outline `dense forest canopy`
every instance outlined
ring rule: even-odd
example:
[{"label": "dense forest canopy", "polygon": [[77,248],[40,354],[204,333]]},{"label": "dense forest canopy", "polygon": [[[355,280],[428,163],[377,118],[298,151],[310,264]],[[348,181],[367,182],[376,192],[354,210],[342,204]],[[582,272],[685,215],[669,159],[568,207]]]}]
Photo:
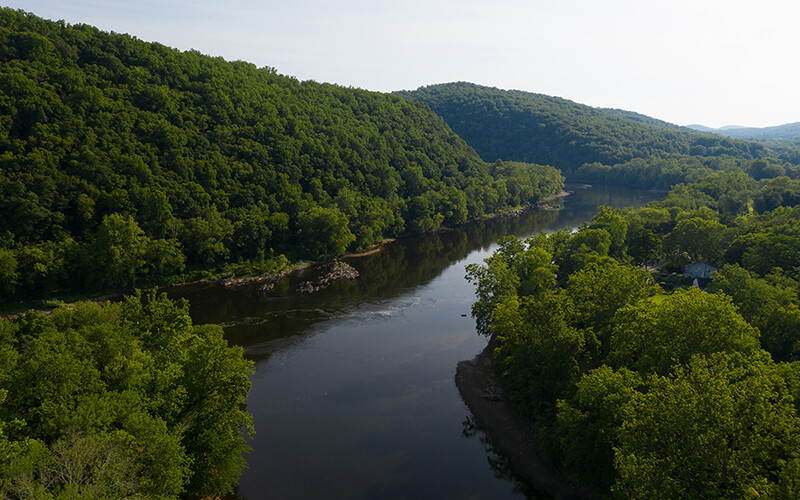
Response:
[{"label": "dense forest canopy", "polygon": [[395,96],[284,77],[272,69],[185,52],[87,26],[48,21],[20,11],[1,9],[0,18],[0,296],[7,299],[45,296],[59,290],[93,290],[126,287],[175,275],[186,269],[204,269],[237,262],[246,270],[271,270],[291,260],[328,258],[394,236],[455,224],[509,207],[531,203],[560,190],[562,179],[554,168],[518,163],[487,164],[430,109]]},{"label": "dense forest canopy", "polygon": [[251,416],[245,409],[253,362],[243,359],[243,348],[228,346],[221,327],[214,325],[192,325],[186,302],[174,302],[151,293],[148,297],[132,296],[118,304],[77,303],[73,308],[61,307],[48,316],[32,311],[13,320],[0,319],[0,450],[0,499],[152,498],[209,497],[233,492],[245,463],[246,436],[252,433]]},{"label": "dense forest canopy", "polygon": [[503,90],[462,82],[423,87],[413,91],[396,92],[400,96],[426,104],[446,121],[454,131],[476,150],[487,162],[498,159],[523,161],[552,165],[565,171],[575,170],[585,163],[598,162],[611,165],[636,158],[665,157],[680,155],[711,156],[728,156],[751,159],[766,155],[766,149],[763,145],[695,131],[656,120],[635,113],[595,108],[561,98],[514,90]]},{"label": "dense forest canopy", "polygon": [[[739,168],[729,168],[689,184],[678,184],[665,199],[637,210],[600,208],[594,218],[575,233],[540,234],[525,241],[509,238],[502,240],[499,250],[481,264],[468,265],[467,274],[476,287],[478,299],[472,309],[480,332],[491,335],[498,374],[515,405],[536,423],[551,453],[602,497],[639,498],[797,498],[800,477],[800,181],[782,177],[759,183]],[[692,286],[692,279],[683,277],[685,264],[706,260],[719,268],[705,292]]]},{"label": "dense forest canopy", "polygon": [[757,180],[786,176],[800,179],[800,150],[796,140],[749,142],[681,127],[637,113],[623,110],[594,108],[560,98],[519,91],[502,90],[462,82],[430,86],[396,94],[428,105],[436,112],[485,159],[496,159],[528,161],[557,166],[569,179],[587,182],[620,184],[651,189],[667,189],[678,183],[695,181],[714,172],[731,168],[743,169]]}]

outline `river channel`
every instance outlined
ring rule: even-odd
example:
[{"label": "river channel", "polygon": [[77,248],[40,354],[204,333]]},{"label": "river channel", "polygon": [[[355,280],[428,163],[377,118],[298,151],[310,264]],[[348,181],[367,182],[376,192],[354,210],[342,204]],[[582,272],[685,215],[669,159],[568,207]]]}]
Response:
[{"label": "river channel", "polygon": [[579,225],[591,219],[597,205],[639,207],[665,194],[608,187],[572,187],[574,194],[564,199],[561,211],[532,210],[515,217],[500,217],[467,224],[455,229],[394,241],[375,254],[345,259],[361,275],[354,281],[339,281],[311,295],[296,292],[301,282],[312,279],[321,271],[313,266],[281,281],[271,292],[262,292],[255,285],[230,289],[211,284],[171,289],[170,296],[189,298],[193,322],[222,324],[229,342],[245,347],[245,355],[256,362],[248,404],[256,430],[239,487],[239,499],[283,498],[523,498],[531,492],[509,472],[481,431],[474,428],[470,412],[461,399],[454,382],[457,361],[472,358],[485,347],[486,339],[477,335],[469,310],[474,298],[473,287],[464,279],[466,264],[483,261],[496,247],[495,241],[506,235],[524,236]]}]

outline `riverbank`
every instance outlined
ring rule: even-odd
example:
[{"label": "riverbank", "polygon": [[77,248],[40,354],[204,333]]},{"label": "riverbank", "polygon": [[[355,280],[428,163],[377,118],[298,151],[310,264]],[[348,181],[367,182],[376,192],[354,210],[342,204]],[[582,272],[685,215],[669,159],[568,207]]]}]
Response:
[{"label": "riverbank", "polygon": [[[534,209],[543,210],[557,210],[561,207],[551,204],[553,202],[571,195],[575,192],[572,191],[563,190],[559,193],[545,198],[534,204],[530,204],[517,208],[511,209],[480,217],[475,220],[484,220],[502,217],[512,217],[517,216],[528,210]],[[473,221],[469,221],[464,224],[472,222]]]},{"label": "riverbank", "polygon": [[543,208],[543,206],[547,205],[551,202],[561,198],[564,198],[574,193],[573,191],[563,190],[559,193],[545,198],[535,205],[539,208]]},{"label": "riverbank", "polygon": [[[335,262],[342,259],[366,257],[382,251],[385,246],[394,242],[398,238],[386,238],[365,248],[346,253],[331,261],[308,261],[292,265],[277,273],[269,273],[257,276],[253,276],[222,278],[208,278],[195,281],[171,284],[165,286],[179,286],[195,284],[205,282],[213,282],[221,286],[230,287],[240,286],[255,283],[263,283],[268,290],[276,282],[298,270],[313,266],[324,264],[328,262]],[[476,221],[498,217],[510,217],[517,216],[525,211],[533,209],[549,210],[558,209],[550,203],[570,195],[574,192],[563,190],[559,193],[545,198],[535,204],[526,205],[522,207],[504,211],[474,219],[466,222],[468,224]],[[446,231],[453,227],[439,227],[428,232]],[[413,234],[402,237],[418,236],[418,234]]]},{"label": "riverbank", "polygon": [[594,498],[590,492],[570,478],[564,469],[545,460],[541,444],[534,427],[530,420],[518,413],[506,396],[494,369],[493,344],[491,341],[484,350],[472,359],[459,362],[456,371],[455,381],[462,398],[472,413],[478,425],[486,434],[493,447],[508,459],[514,473],[527,483],[533,494],[533,498],[550,498],[559,500],[588,499]]},{"label": "riverbank", "polygon": [[[144,292],[154,289],[160,291],[180,287],[211,283],[228,288],[233,288],[257,283],[263,291],[270,291],[278,281],[302,269],[344,259],[352,259],[366,257],[380,252],[389,244],[397,240],[394,238],[387,238],[379,242],[362,249],[347,253],[333,260],[323,261],[306,261],[289,264],[277,271],[251,275],[234,276],[229,273],[209,271],[205,277],[179,280],[171,283],[166,282],[141,289]],[[121,300],[125,295],[130,294],[132,290],[121,290],[100,295],[80,294],[56,295],[46,299],[38,299],[6,305],[0,313],[0,318],[12,319],[27,311],[34,310],[46,313],[54,308],[71,305],[76,302],[88,301],[99,302]],[[559,209],[552,202],[570,195],[572,191],[563,190],[559,193],[545,198],[538,203],[507,210],[468,221],[467,224],[482,220],[503,217],[515,217],[528,210],[552,210]],[[453,227],[440,227],[428,232],[448,231]],[[406,235],[402,237],[419,236],[417,235]]]}]

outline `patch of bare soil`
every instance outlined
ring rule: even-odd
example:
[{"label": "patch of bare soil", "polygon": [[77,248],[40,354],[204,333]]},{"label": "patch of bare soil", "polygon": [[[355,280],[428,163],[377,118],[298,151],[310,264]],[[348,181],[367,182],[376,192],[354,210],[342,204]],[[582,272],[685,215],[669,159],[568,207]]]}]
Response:
[{"label": "patch of bare soil", "polygon": [[471,411],[479,427],[486,433],[492,447],[507,459],[513,472],[528,484],[529,490],[529,498],[544,499],[593,499],[592,493],[570,478],[563,468],[544,460],[542,448],[534,427],[530,420],[518,413],[506,396],[494,371],[493,343],[491,343],[473,359],[459,362],[456,371],[456,384],[463,399]]}]

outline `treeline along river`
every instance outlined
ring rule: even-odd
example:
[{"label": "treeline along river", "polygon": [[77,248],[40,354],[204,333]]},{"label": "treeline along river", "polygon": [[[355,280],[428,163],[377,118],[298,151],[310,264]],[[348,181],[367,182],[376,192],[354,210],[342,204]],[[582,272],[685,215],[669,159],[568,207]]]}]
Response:
[{"label": "treeline along river", "polygon": [[211,284],[171,288],[168,295],[190,299],[193,322],[222,324],[230,342],[245,347],[247,356],[256,362],[248,404],[256,429],[248,464],[240,482],[239,498],[491,498],[524,497],[528,491],[507,469],[481,431],[474,429],[469,409],[463,404],[453,380],[457,362],[474,356],[486,346],[486,339],[478,336],[469,313],[474,297],[472,286],[465,280],[465,265],[481,261],[492,253],[499,238],[509,235],[522,237],[541,231],[575,227],[591,219],[597,206],[637,207],[662,197],[663,193],[604,187],[573,186],[574,194],[564,199],[562,210],[531,210],[514,217],[499,217],[470,223],[453,229],[387,243],[380,252],[344,259],[360,273],[358,279],[337,281],[325,289],[310,294],[297,292],[302,282],[316,280],[325,267],[310,267],[280,281],[270,292],[261,291],[258,284],[227,288]]}]

